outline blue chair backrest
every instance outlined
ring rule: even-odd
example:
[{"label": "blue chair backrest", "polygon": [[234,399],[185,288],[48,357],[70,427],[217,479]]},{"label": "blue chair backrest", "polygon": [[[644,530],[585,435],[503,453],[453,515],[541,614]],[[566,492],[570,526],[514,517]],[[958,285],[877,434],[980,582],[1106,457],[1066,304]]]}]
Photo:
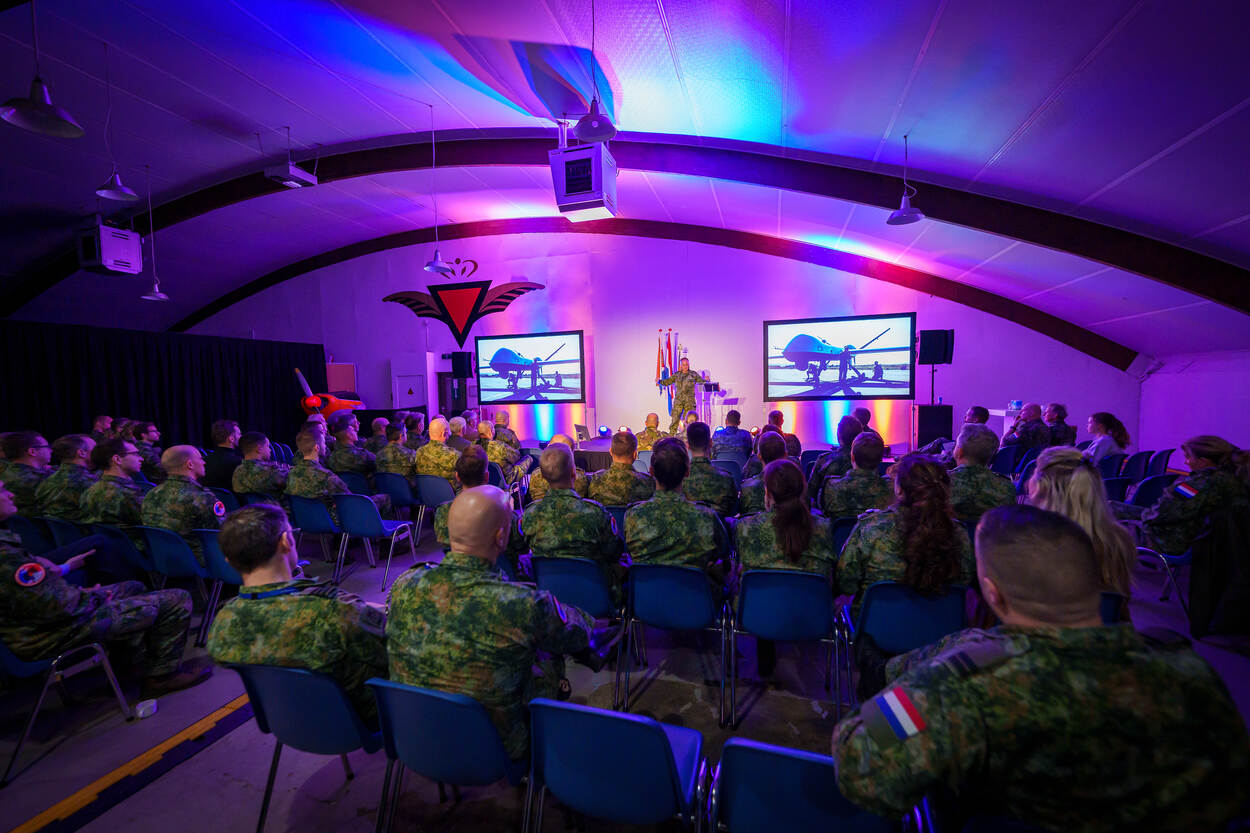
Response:
[{"label": "blue chair backrest", "polygon": [[320,499],[288,495],[294,525],[306,533],[322,534],[323,533],[336,534],[342,531],[334,522],[328,510]]},{"label": "blue chair backrest", "polygon": [[1147,469],[1150,460],[1154,453],[1151,451],[1139,451],[1129,456],[1120,472],[1120,476],[1129,478],[1131,483],[1136,483],[1147,476]]},{"label": "blue chair backrest", "polygon": [[155,572],[155,567],[149,556],[140,550],[126,533],[116,526],[100,524],[92,524],[91,529],[92,533],[103,536],[108,539],[122,556],[132,565],[148,572]]},{"label": "blue chair backrest", "polygon": [[749,570],[742,577],[738,606],[738,621],[743,630],[762,638],[785,642],[817,640],[833,636],[834,612],[832,591],[827,578],[816,573],[780,570]]},{"label": "blue chair backrest", "polygon": [[604,506],[605,509],[613,519],[615,524],[618,537],[624,539],[625,531],[625,515],[628,509],[628,506]]},{"label": "blue chair backrest", "polygon": [[637,460],[642,461],[645,465],[643,471],[649,470],[649,468],[653,453],[652,449],[647,449],[637,451]]},{"label": "blue chair backrest", "polygon": [[172,577],[210,577],[206,569],[200,565],[186,541],[177,533],[167,529],[143,526],[139,527],[144,537],[147,551],[154,565],[156,572]]},{"label": "blue chair backrest", "polygon": [[506,484],[502,469],[496,462],[488,461],[488,484],[506,490]]},{"label": "blue chair backrest", "polygon": [[454,490],[448,481],[444,478],[439,476],[418,474],[416,478],[417,497],[421,504],[430,509],[453,500],[455,496]]},{"label": "blue chair backrest", "polygon": [[211,487],[211,490],[214,494],[223,504],[228,513],[237,510],[241,505],[240,501],[236,495],[231,491],[223,488],[215,487]]},{"label": "blue chair backrest", "polygon": [[840,554],[851,534],[857,522],[857,517],[838,517],[831,520],[831,528],[834,551]]},{"label": "blue chair backrest", "polygon": [[[676,815],[682,808],[677,786],[679,782],[671,746],[660,724],[653,719],[540,698],[530,702],[533,770],[538,783],[544,783],[563,804],[584,815],[630,824],[657,824]],[[611,765],[605,765],[604,750],[611,750]]]},{"label": "blue chair backrest", "polygon": [[241,677],[252,705],[258,726],[262,732],[274,734],[281,743],[306,752],[329,755],[346,753],[362,747],[371,752],[380,748],[381,739],[367,729],[336,681],[328,675],[296,668],[255,665],[230,665]]},{"label": "blue chair backrest", "polygon": [[889,820],[865,812],[841,795],[837,787],[834,761],[830,757],[734,737],[725,742],[718,771],[717,798],[717,819],[735,833],[773,833],[777,831],[850,831],[854,833],[887,833],[895,828]]},{"label": "blue chair backrest", "polygon": [[730,475],[734,480],[735,488],[739,488],[742,480],[742,464],[732,459],[720,458],[712,461],[713,467]]},{"label": "blue chair backrest", "polygon": [[[805,480],[810,480],[817,461],[811,460],[806,462],[802,463],[803,474]],[[814,484],[817,490],[821,484]]]},{"label": "blue chair backrest", "polygon": [[1019,450],[1018,446],[1012,445],[1001,447],[996,453],[990,464],[990,468],[994,471],[1001,474],[1009,476],[1014,472],[1016,458]]},{"label": "blue chair backrest", "polygon": [[1128,455],[1121,453],[1110,454],[1102,458],[1097,464],[1098,471],[1104,479],[1107,479],[1119,476],[1120,469]]},{"label": "blue chair backrest", "polygon": [[1036,469],[1037,464],[1037,460],[1035,459],[1028,462],[1024,468],[1020,472],[1016,484],[1016,490],[1018,495],[1027,494],[1028,484]]},{"label": "blue chair backrest", "polygon": [[8,528],[19,536],[24,550],[33,555],[42,555],[56,548],[51,537],[41,526],[36,519],[14,514],[7,520]]},{"label": "blue chair backrest", "polygon": [[31,661],[22,660],[15,655],[3,640],[0,640],[0,675],[11,678],[22,679],[28,678],[47,670],[51,664],[51,659]]},{"label": "blue chair backrest", "polygon": [[508,757],[496,728],[481,703],[469,696],[416,687],[376,678],[368,682],[376,698],[384,745],[389,758],[402,762],[405,767],[429,779],[459,786],[488,785],[513,774],[516,769]]},{"label": "blue chair backrest", "polygon": [[713,596],[707,574],[694,567],[634,564],[630,571],[629,585],[631,609],[635,617],[648,625],[671,630],[694,630],[715,626],[719,607]]},{"label": "blue chair backrest", "polygon": [[1130,477],[1116,477],[1106,478],[1103,482],[1104,487],[1108,499],[1116,501],[1124,501],[1129,487],[1133,482]]},{"label": "blue chair backrest", "polygon": [[881,477],[887,477],[890,469],[897,461],[883,461],[878,465],[878,475]]},{"label": "blue chair backrest", "polygon": [[713,460],[722,460],[737,463],[740,469],[745,465],[748,455],[745,451],[730,449],[728,450],[722,450],[713,454]]},{"label": "blue chair backrest", "polygon": [[828,452],[817,449],[806,449],[801,452],[800,459],[801,464],[805,466],[809,463],[813,463],[823,454]]},{"label": "blue chair backrest", "polygon": [[338,476],[351,491],[353,493],[357,495],[371,495],[373,491],[364,475],[358,472],[348,471],[343,472],[335,472]]},{"label": "blue chair backrest", "polygon": [[56,548],[67,546],[74,543],[83,537],[83,533],[80,527],[76,524],[60,518],[50,517],[41,517],[41,521],[50,530]]},{"label": "blue chair backrest", "polygon": [[377,472],[374,476],[379,490],[390,497],[393,507],[408,507],[420,505],[417,499],[413,494],[411,487],[407,479],[403,476],[395,473],[385,472]]},{"label": "blue chair backrest", "polygon": [[599,565],[589,559],[567,558],[533,557],[531,561],[535,581],[538,588],[552,593],[561,603],[575,606],[598,618],[606,618],[614,614],[610,591]]},{"label": "blue chair backrest", "polygon": [[1165,491],[1172,486],[1180,476],[1175,474],[1162,474],[1148,477],[1138,484],[1130,502],[1134,505],[1145,508],[1152,506],[1159,501]]},{"label": "blue chair backrest", "polygon": [[1165,474],[1167,469],[1170,458],[1175,449],[1164,449],[1155,453],[1150,460],[1147,467],[1147,476],[1153,476]]},{"label": "blue chair backrest", "polygon": [[634,470],[641,473],[648,474],[650,470],[649,465],[650,467],[649,460],[645,461],[640,457],[635,459],[632,465]]},{"label": "blue chair backrest", "polygon": [[350,535],[369,538],[387,537],[387,533],[382,524],[381,518],[376,506],[371,498],[360,494],[337,495],[333,497],[341,528]]},{"label": "blue chair backrest", "polygon": [[198,529],[194,531],[200,539],[205,558],[207,572],[212,578],[236,586],[242,586],[243,580],[237,570],[228,563],[220,547],[218,536],[218,530],[204,529]]},{"label": "blue chair backrest", "polygon": [[1019,456],[1015,466],[1014,473],[1017,474],[1021,473],[1028,464],[1034,461],[1038,458],[1040,452],[1040,448],[1035,447],[1027,450],[1024,454]]},{"label": "blue chair backrest", "polygon": [[267,495],[256,493],[242,493],[238,495],[243,505],[263,504],[280,505],[278,500]]},{"label": "blue chair backrest", "polygon": [[879,582],[870,586],[865,592],[856,628],[857,633],[870,635],[882,652],[889,654],[900,654],[937,641],[948,634],[961,630],[965,627],[965,586],[950,586],[939,596],[923,596],[905,585],[894,582]]}]

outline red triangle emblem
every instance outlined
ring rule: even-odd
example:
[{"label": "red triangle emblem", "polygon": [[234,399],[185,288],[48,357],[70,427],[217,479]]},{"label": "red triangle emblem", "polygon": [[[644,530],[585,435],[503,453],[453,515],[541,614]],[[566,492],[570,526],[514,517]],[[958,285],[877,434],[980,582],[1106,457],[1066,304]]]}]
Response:
[{"label": "red triangle emblem", "polygon": [[445,289],[441,291],[435,290],[446,308],[454,330],[463,332],[467,330],[470,323],[470,319],[484,290],[480,287],[464,287],[466,288]]}]

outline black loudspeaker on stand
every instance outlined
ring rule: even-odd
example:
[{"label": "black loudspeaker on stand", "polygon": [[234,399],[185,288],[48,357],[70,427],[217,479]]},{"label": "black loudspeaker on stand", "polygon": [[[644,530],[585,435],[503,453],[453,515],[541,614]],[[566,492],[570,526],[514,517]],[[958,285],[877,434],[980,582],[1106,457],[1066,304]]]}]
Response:
[{"label": "black loudspeaker on stand", "polygon": [[467,351],[451,352],[452,377],[456,379],[467,379],[473,377],[472,353]]},{"label": "black loudspeaker on stand", "polygon": [[930,405],[934,405],[934,397],[936,365],[941,364],[952,364],[953,357],[954,329],[948,330],[921,330],[918,335],[917,364],[931,366],[931,400]]},{"label": "black loudspeaker on stand", "polygon": [[953,407],[949,405],[932,405],[914,404],[913,409],[913,432],[912,449],[918,449],[939,438],[951,438],[953,434]]}]

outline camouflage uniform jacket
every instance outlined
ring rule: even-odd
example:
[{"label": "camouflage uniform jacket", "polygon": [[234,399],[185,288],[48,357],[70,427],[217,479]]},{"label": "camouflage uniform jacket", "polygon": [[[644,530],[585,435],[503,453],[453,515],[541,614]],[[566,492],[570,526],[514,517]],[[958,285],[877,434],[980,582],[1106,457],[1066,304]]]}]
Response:
[{"label": "camouflage uniform jacket", "polygon": [[459,491],[459,484],[455,476],[455,465],[459,457],[458,453],[444,443],[432,441],[416,450],[416,470],[418,474],[438,476],[445,478],[452,486],[454,490]]},{"label": "camouflage uniform jacket", "polygon": [[184,538],[201,564],[205,564],[200,539],[191,531],[197,529],[217,529],[226,513],[225,506],[211,490],[183,475],[170,475],[165,482],[150,491],[144,500],[142,508],[143,525],[173,530]]},{"label": "camouflage uniform jacket", "polygon": [[[531,472],[528,487],[528,493],[532,501],[540,500],[548,494],[550,487],[540,469],[536,468]],[[581,469],[575,467],[573,490],[583,497],[589,496],[590,477]]]},{"label": "camouflage uniform jacket", "polygon": [[703,380],[694,370],[678,371],[667,377],[660,379],[658,385],[673,385],[674,411],[678,410],[677,402],[688,403],[692,408],[695,400],[695,385]]},{"label": "camouflage uniform jacket", "polygon": [[36,495],[39,485],[52,474],[50,469],[39,469],[24,463],[11,462],[0,477],[12,495],[18,514],[29,517],[35,517],[38,513],[38,501]]},{"label": "camouflage uniform jacket", "polygon": [[88,488],[98,480],[98,476],[84,466],[61,464],[52,475],[43,480],[36,489],[37,515],[58,518],[73,522],[79,522],[81,518],[81,498]]},{"label": "camouflage uniform jacket", "polygon": [[752,455],[747,461],[743,468],[743,479],[762,476],[764,465],[761,458],[757,455]]},{"label": "camouflage uniform jacket", "polygon": [[742,570],[762,569],[777,570],[793,570],[818,573],[831,578],[839,555],[833,548],[831,522],[826,518],[813,516],[812,536],[807,547],[796,562],[790,562],[779,549],[773,524],[774,511],[767,510],[743,519],[735,527],[736,547]]},{"label": "camouflage uniform jacket", "polygon": [[622,551],[622,543],[612,518],[599,502],[579,497],[572,489],[552,488],[544,499],[527,506],[521,520],[521,528],[530,551],[537,557],[587,558],[599,564],[609,579],[615,582],[620,577],[615,573]]},{"label": "camouflage uniform jacket", "polygon": [[723,452],[740,452],[748,456],[752,453],[753,439],[751,433],[736,426],[723,426],[715,431],[712,437],[712,457],[717,457]]},{"label": "camouflage uniform jacket", "polygon": [[1180,555],[1187,551],[1197,536],[1203,531],[1206,520],[1212,514],[1223,511],[1250,512],[1250,493],[1242,482],[1231,472],[1217,468],[1198,469],[1177,481],[1161,497],[1155,505],[1146,509],[1142,514],[1143,527],[1153,548],[1169,554]]},{"label": "camouflage uniform jacket", "polygon": [[161,455],[161,449],[148,442],[139,441],[134,444],[142,459],[141,473],[149,481],[155,484],[163,482],[167,475],[160,463]]},{"label": "camouflage uniform jacket", "polygon": [[655,443],[670,435],[655,428],[648,427],[634,436],[638,443],[638,450],[652,450]]},{"label": "camouflage uniform jacket", "polygon": [[1048,426],[1050,434],[1049,443],[1050,446],[1075,446],[1076,442],[1077,430],[1074,426],[1071,426],[1061,421]]},{"label": "camouflage uniform jacket", "polygon": [[737,512],[738,504],[737,488],[732,476],[714,467],[707,457],[693,457],[690,462],[690,472],[682,484],[682,491],[688,500],[710,506],[723,516],[733,515]]},{"label": "camouflage uniform jacket", "polygon": [[[902,524],[897,507],[877,512],[866,513],[854,527],[841,553],[837,571],[837,589],[840,594],[853,596],[852,614],[858,616],[863,594],[872,584],[885,581],[902,582],[906,571],[906,563],[903,551]],[[958,573],[947,584],[972,586],[976,579],[976,568],[971,542],[963,525],[955,522],[954,533],[962,548]]]},{"label": "camouflage uniform jacket", "polygon": [[494,429],[495,439],[508,445],[519,452],[521,447],[519,438],[515,432],[509,427],[500,425],[496,425]]},{"label": "camouflage uniform jacket", "polygon": [[389,443],[378,452],[376,458],[376,467],[379,472],[398,474],[410,479],[414,478],[417,473],[417,453],[403,445],[396,443]]},{"label": "camouflage uniform jacket", "polygon": [[765,511],[766,489],[761,474],[742,481],[739,498],[739,516],[744,517]]},{"label": "camouflage uniform jacket", "polygon": [[625,515],[625,544],[633,562],[638,563],[696,567],[703,570],[719,559],[727,544],[725,530],[713,509],[687,501],[680,492],[658,490],[653,498],[630,508]]},{"label": "camouflage uniform jacket", "polygon": [[376,468],[376,463],[374,455],[365,449],[355,446],[342,445],[337,447],[330,454],[327,460],[327,467],[333,472],[357,472],[363,475],[370,475]]},{"label": "camouflage uniform jacket", "polygon": [[[607,469],[595,473],[591,476],[588,489],[588,497],[606,506],[625,506],[638,501],[648,500],[654,495],[656,487],[654,477],[634,470],[631,465],[614,461]],[[533,482],[531,476],[531,492]]]},{"label": "camouflage uniform jacket", "polygon": [[376,456],[388,443],[385,433],[380,435],[376,434],[369,437],[363,444],[363,448],[368,452]]},{"label": "camouflage uniform jacket", "polygon": [[1033,448],[1046,448],[1050,443],[1050,428],[1041,419],[1021,423],[1018,430],[1010,430],[1003,436],[1001,446],[1017,445],[1026,450]]},{"label": "camouflage uniform jacket", "polygon": [[578,608],[561,605],[550,593],[503,580],[487,561],[452,551],[436,568],[410,570],[397,579],[391,591],[387,629],[391,679],[402,683],[468,695],[484,705],[500,735],[509,758],[523,759],[529,744],[526,705],[532,692],[533,669],[538,651],[569,655],[589,648],[594,620]]},{"label": "camouflage uniform jacket", "polygon": [[[434,529],[436,540],[445,552],[450,550],[450,541],[448,525],[448,517],[451,501],[438,505],[434,514]],[[505,550],[505,554],[514,558],[529,551],[520,526],[520,517],[519,513],[514,512],[511,521],[511,527],[508,544]]]},{"label": "camouflage uniform jacket", "polygon": [[424,434],[416,435],[409,433],[404,443],[404,446],[415,452],[423,446],[429,444],[428,436]]},{"label": "camouflage uniform jacket", "polygon": [[517,479],[528,471],[533,458],[528,455],[518,464],[519,452],[511,446],[496,439],[491,439],[486,446],[486,452],[489,461],[499,465],[508,484],[515,483]]},{"label": "camouflage uniform jacket", "polygon": [[892,479],[880,477],[875,470],[853,469],[840,477],[830,477],[826,479],[821,491],[821,508],[827,518],[856,517],[870,509],[884,509],[894,502],[895,497]]},{"label": "camouflage uniform jacket", "polygon": [[853,467],[849,448],[844,450],[839,448],[821,455],[815,463],[808,481],[808,494],[814,505],[819,505],[820,491],[824,484],[830,477],[837,478],[847,474]]},{"label": "camouflage uniform jacket", "polygon": [[[80,500],[81,517],[80,522],[86,524],[102,524],[122,527],[142,525],[142,506],[145,496],[145,489],[141,484],[129,477],[120,477],[104,474],[84,492]],[[131,530],[128,534],[137,546],[142,546],[142,536]]]},{"label": "camouflage uniform jacket", "polygon": [[986,511],[995,507],[1016,503],[1017,494],[1015,486],[1009,478],[991,470],[987,466],[963,464],[950,471],[950,499],[956,517],[962,521],[977,522]]},{"label": "camouflage uniform jacket", "polygon": [[386,615],[354,595],[341,590],[325,581],[299,579],[291,581],[240,587],[238,596],[225,604],[211,624],[207,650],[216,662],[296,667],[331,675],[342,687],[360,715],[368,722],[376,717],[376,702],[364,682],[373,677],[387,678]]},{"label": "camouflage uniform jacket", "polygon": [[338,476],[319,463],[305,459],[300,459],[292,467],[287,478],[286,495],[320,500],[327,508],[336,524],[339,522],[333,499],[334,495],[351,494],[350,490]]},{"label": "camouflage uniform jacket", "polygon": [[902,674],[835,727],[832,743],[839,789],[847,798],[871,812],[898,818],[932,789],[944,787],[956,793],[961,804],[982,814],[1015,818],[1047,829],[1088,833],[1129,830],[1172,831],[1219,830],[1246,805],[1250,749],[1246,729],[1222,682],[1187,643],[1151,647],[1127,624],[1088,628],[1014,627],[963,631],[890,662],[886,675]]},{"label": "camouflage uniform jacket", "polygon": [[245,460],[232,473],[232,491],[238,494],[259,494],[270,498],[275,502],[279,502],[285,490],[290,471],[290,466],[275,461]]}]

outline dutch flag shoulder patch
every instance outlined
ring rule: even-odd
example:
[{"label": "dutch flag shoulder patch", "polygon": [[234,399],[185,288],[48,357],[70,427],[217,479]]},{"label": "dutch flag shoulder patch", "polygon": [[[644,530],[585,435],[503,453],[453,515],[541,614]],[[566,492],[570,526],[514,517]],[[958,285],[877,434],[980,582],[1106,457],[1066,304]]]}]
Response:
[{"label": "dutch flag shoulder patch", "polygon": [[1181,498],[1190,499],[1196,496],[1200,491],[1190,483],[1182,481],[1175,486],[1175,491]]},{"label": "dutch flag shoulder patch", "polygon": [[924,731],[927,725],[918,709],[905,690],[898,685],[884,690],[865,704],[861,710],[870,735],[879,745],[886,746],[902,742]]}]

